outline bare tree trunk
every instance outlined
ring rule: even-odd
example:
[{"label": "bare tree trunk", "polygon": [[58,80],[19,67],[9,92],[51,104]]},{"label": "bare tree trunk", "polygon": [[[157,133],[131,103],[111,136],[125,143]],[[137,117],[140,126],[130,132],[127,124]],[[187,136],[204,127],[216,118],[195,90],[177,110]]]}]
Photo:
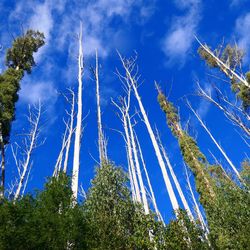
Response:
[{"label": "bare tree trunk", "polygon": [[71,144],[72,136],[74,132],[74,117],[75,99],[75,95],[73,91],[74,90],[70,90],[71,95],[72,97],[71,106],[71,110],[69,116],[70,116],[70,120],[68,130],[68,137],[67,139],[65,152],[64,165],[63,172],[66,173],[67,171],[68,164],[69,152]]},{"label": "bare tree trunk", "polygon": [[72,180],[72,188],[73,196],[75,200],[75,202],[77,202],[78,192],[78,181],[79,177],[80,159],[80,148],[81,142],[82,122],[82,86],[83,66],[83,59],[82,38],[82,23],[80,24],[79,43],[78,66],[78,97],[77,101],[78,106],[77,115],[77,121],[75,134],[74,153],[73,165]]},{"label": "bare tree trunk", "polygon": [[128,113],[127,117],[130,134],[131,141],[132,145],[132,149],[135,161],[136,170],[140,186],[140,189],[142,197],[142,201],[145,213],[145,214],[149,214],[149,210],[146,193],[145,187],[143,181],[141,172],[140,167],[138,156],[137,152],[135,139],[134,137],[134,133],[131,122],[129,114]]},{"label": "bare tree trunk", "polygon": [[23,186],[25,178],[27,179],[27,173],[29,172],[28,168],[29,169],[31,157],[33,150],[38,146],[37,143],[38,138],[39,134],[39,126],[41,114],[41,103],[39,102],[37,109],[37,113],[36,113],[34,118],[33,118],[30,110],[29,118],[28,118],[31,125],[31,130],[29,136],[29,145],[27,151],[25,150],[26,157],[25,161],[21,164],[22,171],[18,185],[17,189],[14,196],[14,200],[16,200],[19,198],[21,190]]},{"label": "bare tree trunk", "polygon": [[63,135],[62,144],[60,152],[59,152],[57,160],[54,168],[53,177],[54,177],[58,176],[59,172],[60,172],[62,163],[64,150],[66,146],[67,140],[66,142],[67,138],[66,140],[67,132],[67,124],[65,130],[65,131]]},{"label": "bare tree trunk", "polygon": [[157,131],[157,136],[158,140],[163,156],[168,167],[173,180],[174,180],[175,185],[180,197],[184,207],[187,212],[188,215],[191,221],[192,220],[194,223],[194,218],[193,216],[190,208],[183,192],[178,180],[175,174],[172,166],[166,152],[165,148],[164,148],[159,135],[158,130]]},{"label": "bare tree trunk", "polygon": [[121,106],[120,106],[112,100],[112,103],[117,107],[121,114],[120,121],[121,119],[122,123],[124,129],[125,135],[124,137],[127,148],[128,153],[129,165],[131,168],[132,177],[133,181],[134,189],[135,189],[136,201],[141,203],[141,198],[140,191],[136,174],[135,166],[133,158],[132,148],[131,143],[131,139],[129,133],[127,117],[130,105],[130,99],[131,91],[132,90],[128,89],[127,94],[127,102],[125,98],[122,98],[121,101]]},{"label": "bare tree trunk", "polygon": [[137,136],[135,130],[134,132],[137,144],[139,151],[141,161],[143,166],[147,181],[150,193],[150,195],[153,205],[154,209],[159,221],[160,221],[165,225],[164,221],[160,212],[157,205],[153,189],[151,183],[146,166],[143,155],[141,148],[140,143]]},{"label": "bare tree trunk", "polygon": [[227,155],[220,145],[218,144],[216,140],[211,133],[202,120],[195,110],[194,110],[191,105],[187,100],[187,104],[189,108],[193,113],[196,117],[211,139],[222,154],[235,173],[241,182],[244,184],[244,182],[239,173],[237,169]]},{"label": "bare tree trunk", "polygon": [[[208,93],[203,89],[202,88],[198,82],[197,81],[198,95],[204,98],[221,110],[224,114],[227,119],[234,125],[242,129],[242,130],[245,134],[246,138],[250,139],[249,138],[250,134],[250,130],[241,117],[241,116],[232,111],[223,105],[221,105],[221,103],[217,101]],[[243,110],[238,110],[240,115],[240,113],[249,121],[250,119],[249,115],[242,111]],[[233,105],[236,110],[239,108],[234,105]],[[231,102],[230,105],[231,106],[232,106]],[[228,102],[229,101],[225,102],[228,103]]]},{"label": "bare tree trunk", "polygon": [[130,183],[132,195],[132,200],[135,201],[136,201],[136,197],[134,183],[131,169],[130,162],[128,154],[127,146],[126,148],[127,159],[128,165],[128,170]]},{"label": "bare tree trunk", "polygon": [[107,161],[105,153],[105,148],[104,150],[105,145],[103,133],[102,127],[101,112],[100,98],[99,81],[99,71],[98,58],[98,54],[96,49],[96,64],[95,71],[96,89],[97,110],[97,114],[98,132],[98,138],[99,156],[99,160],[101,164],[103,161],[103,160]]},{"label": "bare tree trunk", "polygon": [[209,231],[207,227],[204,219],[201,212],[195,197],[190,182],[186,166],[184,163],[185,167],[186,176],[188,187],[190,191],[193,202],[195,206],[195,210],[198,217],[198,219],[201,225],[204,232],[209,233]]},{"label": "bare tree trunk", "polygon": [[162,173],[165,183],[170,199],[172,206],[174,210],[175,211],[179,209],[179,205],[174,192],[172,185],[168,176],[168,175],[164,161],[161,154],[160,149],[155,136],[154,134],[147,115],[144,107],[142,103],[141,99],[137,90],[137,86],[136,79],[137,75],[133,76],[131,71],[135,68],[135,60],[132,59],[131,61],[124,59],[119,54],[124,69],[125,69],[127,81],[129,85],[130,83],[134,91],[135,96],[138,102],[140,110],[142,115],[149,134],[151,140],[154,148],[159,165],[161,169]]}]

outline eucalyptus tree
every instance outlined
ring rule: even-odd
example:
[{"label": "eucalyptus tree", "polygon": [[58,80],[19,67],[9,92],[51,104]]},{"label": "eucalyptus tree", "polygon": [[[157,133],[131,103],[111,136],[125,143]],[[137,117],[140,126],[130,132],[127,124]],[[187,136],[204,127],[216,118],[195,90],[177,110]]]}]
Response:
[{"label": "eucalyptus tree", "polygon": [[5,145],[9,143],[9,140],[12,122],[15,118],[15,105],[18,100],[18,92],[20,88],[20,81],[24,76],[25,72],[30,74],[32,70],[32,67],[36,65],[34,59],[33,54],[38,51],[39,48],[45,44],[44,40],[45,38],[42,32],[32,30],[28,30],[26,33],[19,37],[15,38],[13,42],[12,47],[7,50],[6,55],[6,63],[7,68],[0,76],[0,144],[2,161],[1,164],[1,170],[0,197],[4,197],[5,175]]},{"label": "eucalyptus tree", "polygon": [[212,248],[219,249],[245,249],[249,244],[249,225],[248,221],[250,200],[249,189],[249,185],[240,186],[228,178],[228,177],[220,166],[210,165],[205,156],[200,150],[196,142],[187,132],[182,129],[179,116],[176,109],[171,102],[167,100],[167,99],[160,89],[158,87],[158,101],[162,110],[166,115],[168,125],[172,133],[178,140],[181,152],[184,160],[194,175],[197,190],[200,196],[200,201],[205,210],[208,223],[209,236],[208,237]]},{"label": "eucalyptus tree", "polygon": [[94,249],[155,249],[156,242],[150,240],[149,231],[156,235],[161,224],[155,221],[152,213],[146,215],[141,205],[137,203],[134,203],[130,196],[130,191],[127,186],[128,178],[122,169],[114,166],[112,162],[104,162],[102,166],[96,169],[96,174],[92,182],[92,186],[89,190],[84,206],[87,230],[87,249]]},{"label": "eucalyptus tree", "polygon": [[222,72],[230,79],[231,87],[232,91],[236,93],[237,97],[239,97],[242,101],[242,105],[246,111],[250,105],[250,72],[246,72],[245,75],[242,71],[242,61],[244,54],[242,50],[237,47],[237,45],[233,46],[229,44],[224,48],[220,47],[213,51],[205,44],[203,44],[197,39],[200,45],[200,47],[198,51],[201,57],[210,67],[219,69]]}]

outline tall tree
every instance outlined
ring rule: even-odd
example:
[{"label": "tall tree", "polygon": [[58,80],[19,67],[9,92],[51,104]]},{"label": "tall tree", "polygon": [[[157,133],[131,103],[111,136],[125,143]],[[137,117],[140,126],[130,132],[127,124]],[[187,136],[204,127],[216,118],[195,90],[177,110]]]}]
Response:
[{"label": "tall tree", "polygon": [[108,249],[154,249],[154,242],[151,242],[149,236],[149,230],[156,228],[153,217],[145,214],[141,206],[133,202],[130,196],[130,192],[126,185],[128,180],[127,177],[121,168],[115,167],[111,162],[105,162],[102,166],[97,168],[97,172],[95,177],[92,182],[92,186],[89,191],[84,205],[85,215],[87,226],[87,244],[89,249]]},{"label": "tall tree", "polygon": [[245,249],[249,243],[249,225],[248,221],[250,200],[249,189],[247,186],[241,187],[237,185],[226,176],[220,166],[210,165],[204,155],[200,150],[194,139],[186,132],[181,127],[179,117],[175,108],[172,103],[168,101],[162,91],[158,88],[159,93],[158,98],[159,103],[167,118],[167,123],[173,134],[178,140],[182,155],[185,161],[193,173],[195,178],[197,191],[200,195],[200,200],[206,212],[209,230],[209,241],[214,249]]},{"label": "tall tree", "polygon": [[97,111],[97,115],[98,133],[98,140],[99,158],[100,163],[101,165],[102,161],[106,161],[107,159],[106,145],[103,131],[102,126],[101,104],[100,99],[100,91],[99,74],[99,70],[98,53],[96,49],[96,65],[94,70],[93,71],[96,83],[96,95]]},{"label": "tall tree", "polygon": [[237,47],[237,45],[233,46],[229,44],[222,50],[220,47],[213,51],[205,44],[201,43],[198,38],[196,38],[200,46],[198,52],[203,60],[212,68],[218,68],[222,72],[230,79],[232,91],[236,93],[237,97],[239,97],[242,101],[242,105],[246,111],[249,109],[250,103],[250,72],[246,72],[245,77],[242,71],[242,61],[244,53],[242,50]]},{"label": "tall tree", "polygon": [[78,63],[78,85],[77,112],[77,119],[75,132],[74,153],[73,161],[72,182],[72,187],[73,195],[76,201],[77,201],[78,191],[78,181],[79,177],[80,161],[80,147],[81,143],[82,125],[82,92],[83,88],[82,83],[82,79],[84,71],[83,60],[82,36],[82,23],[80,23],[80,29],[78,41],[79,41]]},{"label": "tall tree", "polygon": [[14,40],[11,48],[8,49],[6,55],[6,64],[7,68],[4,73],[0,77],[0,144],[2,161],[1,164],[1,173],[0,194],[0,198],[4,196],[5,174],[5,151],[4,147],[9,141],[11,126],[12,121],[15,119],[15,104],[18,100],[18,92],[20,88],[20,81],[23,77],[25,72],[31,73],[32,68],[35,64],[33,54],[38,51],[39,48],[44,45],[44,35],[38,31],[28,30],[25,34],[15,39]]},{"label": "tall tree", "polygon": [[137,57],[128,59],[124,58],[119,54],[120,59],[125,72],[125,76],[122,76],[119,72],[119,77],[124,80],[124,81],[127,85],[127,87],[132,88],[140,109],[141,113],[142,116],[150,137],[151,141],[153,145],[158,162],[161,169],[164,180],[169,196],[173,208],[176,212],[179,208],[179,205],[175,194],[170,180],[168,175],[166,166],[164,162],[163,157],[161,153],[160,148],[157,142],[156,137],[154,133],[145,109],[138,91],[138,82],[137,82],[139,78],[137,69],[136,68],[136,58]]}]

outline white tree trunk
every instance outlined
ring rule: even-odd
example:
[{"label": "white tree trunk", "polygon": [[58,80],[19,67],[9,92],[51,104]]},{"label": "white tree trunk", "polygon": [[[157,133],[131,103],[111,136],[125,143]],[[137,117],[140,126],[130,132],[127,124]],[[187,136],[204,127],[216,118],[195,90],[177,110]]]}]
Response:
[{"label": "white tree trunk", "polygon": [[128,170],[130,183],[132,195],[132,200],[135,201],[136,201],[136,197],[134,183],[131,169],[130,162],[128,154],[127,146],[126,148],[127,161],[128,165]]},{"label": "white tree trunk", "polygon": [[193,202],[195,206],[195,210],[203,230],[203,231],[208,233],[209,231],[207,227],[204,219],[201,212],[198,204],[194,195],[191,184],[189,178],[187,168],[185,164],[184,163],[185,168],[186,176],[188,187],[190,191]]},{"label": "white tree trunk", "polygon": [[194,221],[194,217],[193,216],[190,208],[184,194],[177,178],[173,169],[172,164],[171,164],[166,152],[165,148],[164,148],[159,135],[158,131],[157,130],[158,140],[159,144],[164,158],[166,162],[173,180],[174,180],[175,185],[180,197],[183,204],[184,208],[187,212],[188,216],[189,216],[190,220]]},{"label": "white tree trunk", "polygon": [[142,103],[141,99],[137,90],[137,88],[135,80],[131,74],[130,70],[132,70],[135,66],[133,60],[130,65],[126,65],[125,60],[120,56],[121,61],[124,68],[126,72],[126,76],[129,83],[127,84],[131,84],[132,87],[134,91],[135,96],[138,102],[140,110],[142,115],[149,134],[151,140],[154,148],[159,165],[161,169],[162,173],[165,183],[170,199],[172,206],[174,210],[175,211],[179,209],[179,205],[174,192],[172,185],[168,176],[168,175],[164,161],[161,154],[160,149],[153,131],[148,118],[144,107]]},{"label": "white tree trunk", "polygon": [[125,134],[127,146],[129,160],[129,164],[131,168],[133,182],[136,196],[136,201],[141,203],[141,196],[138,182],[133,157],[131,142],[131,137],[130,139],[129,132],[128,128],[127,119],[125,115],[123,118],[123,123]]},{"label": "white tree trunk", "polygon": [[[211,96],[212,95],[208,93],[203,89],[202,88],[198,82],[197,81],[198,95],[200,96],[212,103],[223,112],[226,118],[231,121],[233,125],[240,127],[246,134],[246,138],[249,138],[250,136],[250,129],[246,126],[244,122],[239,115],[236,114],[229,109],[222,105]],[[248,122],[250,120],[250,116],[244,113],[243,113],[246,117]],[[240,111],[242,112],[241,109]]]},{"label": "white tree trunk", "polygon": [[61,169],[63,157],[64,150],[66,146],[67,142],[66,140],[67,132],[67,125],[64,133],[63,136],[61,149],[58,155],[58,157],[54,168],[53,177],[59,176],[58,175]]},{"label": "white tree trunk", "polygon": [[103,133],[102,127],[101,110],[100,100],[100,96],[99,73],[98,56],[97,49],[96,52],[96,63],[95,72],[96,88],[96,92],[97,110],[97,114],[98,132],[98,138],[99,156],[99,160],[101,164],[103,161],[103,160],[107,161],[106,157],[105,148],[104,150],[105,145]]},{"label": "white tree trunk", "polygon": [[146,193],[145,187],[143,181],[141,172],[140,167],[137,151],[136,144],[134,136],[134,132],[132,126],[129,114],[128,113],[127,118],[129,129],[130,135],[132,147],[132,149],[134,157],[136,169],[137,174],[140,186],[140,189],[142,197],[142,201],[145,213],[145,214],[149,214],[149,208]]},{"label": "white tree trunk", "polygon": [[78,106],[77,115],[77,120],[75,133],[74,152],[73,164],[72,179],[72,188],[73,196],[75,200],[75,202],[77,202],[78,192],[78,181],[79,177],[80,159],[80,148],[81,142],[82,122],[82,91],[83,87],[82,86],[83,66],[83,59],[82,38],[82,23],[80,24],[79,43],[78,66],[78,97],[77,102]]},{"label": "white tree trunk", "polygon": [[133,158],[132,148],[131,143],[131,139],[129,134],[128,123],[127,118],[130,106],[130,100],[131,92],[130,87],[127,92],[127,101],[126,98],[121,98],[121,106],[120,106],[112,100],[112,103],[117,107],[121,114],[121,116],[120,118],[122,122],[123,128],[125,133],[124,138],[126,144],[128,157],[129,161],[128,165],[130,166],[131,170],[133,183],[135,192],[136,200],[136,201],[141,203],[141,196],[137,178],[136,173],[135,166]]},{"label": "white tree trunk", "polygon": [[137,144],[139,151],[140,157],[143,167],[146,177],[150,193],[150,195],[153,205],[154,209],[159,221],[160,221],[165,225],[163,218],[158,208],[155,197],[153,189],[151,183],[146,166],[143,155],[139,140],[138,139],[138,138],[135,131],[134,132]]},{"label": "white tree trunk", "polygon": [[[30,111],[29,119],[28,117],[31,126],[31,130],[29,134],[29,144],[27,150],[25,148],[25,152],[26,158],[24,162],[22,162],[20,166],[16,166],[20,168],[21,170],[21,174],[19,182],[14,196],[14,200],[16,200],[19,198],[21,190],[23,186],[26,177],[27,180],[27,173],[29,172],[29,168],[31,159],[31,156],[33,151],[37,146],[37,141],[39,133],[39,125],[41,114],[41,105],[40,101],[37,108],[37,112],[34,118],[33,119],[32,115]],[[24,189],[23,192],[25,191]]]},{"label": "white tree trunk", "polygon": [[63,172],[65,173],[67,172],[68,162],[70,148],[71,144],[72,136],[74,132],[74,118],[75,100],[75,95],[73,91],[74,90],[70,90],[70,92],[72,97],[71,106],[71,110],[69,116],[70,116],[70,120],[68,130],[68,137],[67,139],[65,152],[64,165]]},{"label": "white tree trunk", "polygon": [[244,184],[244,182],[239,173],[237,169],[227,155],[220,145],[218,144],[216,140],[211,133],[202,120],[195,110],[192,108],[191,104],[187,101],[188,106],[189,108],[193,113],[196,117],[211,139],[222,154],[235,173],[241,182]]},{"label": "white tree trunk", "polygon": [[[195,37],[197,41],[206,52],[216,60],[216,62],[227,76],[231,79],[233,78],[232,75],[233,76],[245,85],[246,87],[250,88],[250,86],[246,79],[242,76],[239,75],[227,65],[223,62],[209,49],[207,45],[203,45],[199,40],[197,37]],[[228,73],[228,71],[231,75],[231,77]]]}]

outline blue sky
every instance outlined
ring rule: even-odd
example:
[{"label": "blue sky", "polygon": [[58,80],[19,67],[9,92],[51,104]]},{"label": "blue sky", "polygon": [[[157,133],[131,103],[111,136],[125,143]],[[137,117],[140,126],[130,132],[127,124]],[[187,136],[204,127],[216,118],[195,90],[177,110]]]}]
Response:
[{"label": "blue sky", "polygon": [[[223,0],[219,1],[185,0],[117,0],[75,1],[53,0],[38,1],[28,0],[10,1],[3,0],[0,4],[0,43],[2,47],[0,54],[0,70],[4,71],[4,57],[5,49],[10,47],[12,36],[18,36],[22,29],[34,28],[44,32],[47,44],[35,55],[37,66],[30,75],[26,75],[22,81],[19,101],[17,105],[16,118],[12,128],[11,144],[20,140],[19,132],[27,130],[25,119],[28,104],[35,104],[40,98],[46,110],[43,117],[43,131],[41,136],[47,138],[45,144],[34,151],[31,177],[27,190],[41,189],[47,176],[51,176],[60,147],[61,139],[64,128],[63,119],[67,105],[60,93],[66,93],[68,87],[77,88],[77,34],[79,30],[79,22],[83,21],[83,46],[86,69],[83,80],[84,114],[90,113],[84,121],[84,130],[81,149],[80,181],[86,191],[94,174],[95,162],[93,158],[98,159],[95,96],[95,85],[91,78],[89,67],[94,64],[94,50],[98,49],[101,67],[100,72],[103,125],[108,139],[108,156],[117,164],[126,168],[125,146],[122,137],[109,128],[123,129],[115,113],[116,109],[110,102],[110,98],[115,98],[123,94],[121,84],[114,73],[116,68],[121,68],[116,49],[126,56],[134,55],[135,50],[138,54],[138,62],[142,83],[139,90],[151,123],[159,128],[165,146],[184,190],[186,186],[184,170],[177,143],[166,126],[164,114],[160,110],[154,85],[154,80],[158,81],[171,100],[179,107],[183,125],[191,117],[190,124],[192,135],[196,137],[200,147],[211,161],[210,151],[224,162],[222,157],[185,105],[182,98],[187,95],[214,135],[224,148],[234,163],[239,167],[242,159],[246,157],[248,149],[237,133],[236,128],[229,123],[218,110],[196,96],[192,95],[195,91],[195,80],[199,79],[201,84],[207,89],[211,88],[208,75],[209,70],[197,55],[198,44],[194,38],[194,34],[214,48],[224,39],[225,43],[236,41],[245,51],[244,70],[248,72],[250,59],[250,3],[246,0]],[[166,219],[171,216],[171,206],[148,134],[143,124],[139,122],[136,128],[142,147],[148,169],[162,214]],[[16,173],[9,147],[8,150],[7,182],[10,183]],[[220,82],[220,86],[228,92],[229,86]],[[136,105],[135,99],[132,105]]]}]

